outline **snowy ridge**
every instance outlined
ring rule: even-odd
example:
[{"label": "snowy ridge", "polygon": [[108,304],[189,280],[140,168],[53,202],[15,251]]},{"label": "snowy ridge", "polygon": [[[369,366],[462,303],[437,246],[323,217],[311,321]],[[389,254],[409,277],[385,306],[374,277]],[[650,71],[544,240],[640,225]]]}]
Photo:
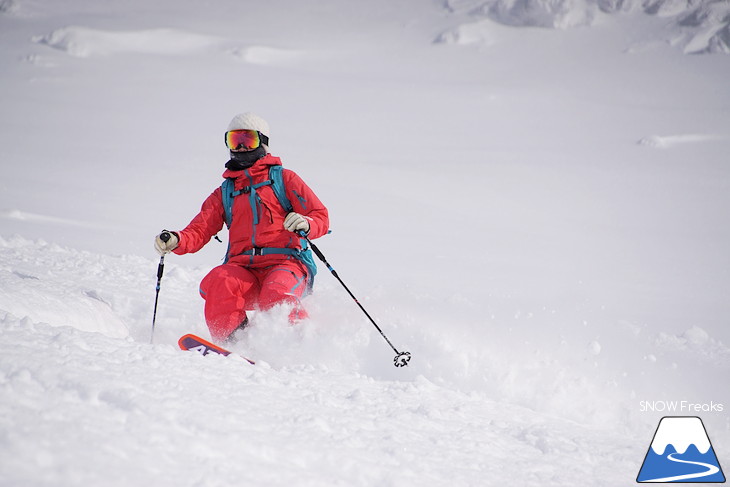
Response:
[{"label": "snowy ridge", "polygon": [[91,283],[106,279],[115,280],[115,286],[123,285],[105,263],[106,258],[88,253],[80,253],[43,242],[30,242],[17,238],[6,240],[0,237],[0,313],[26,318],[32,322],[42,322],[58,326],[70,326],[84,331],[97,332],[113,337],[123,338],[130,334],[127,327],[112,308],[121,296],[114,296],[113,292],[102,292]]},{"label": "snowy ridge", "polygon": [[[713,53],[730,54],[730,3],[723,0],[703,0],[698,2],[685,0],[479,0],[447,0],[446,9],[455,14],[464,14],[471,18],[486,18],[504,25],[530,27],[541,27],[563,29],[594,25],[601,14],[634,14],[639,13],[661,17],[668,21],[664,29],[656,34],[662,40],[681,49],[686,53]],[[486,21],[469,21],[440,35],[436,42],[471,44],[480,37],[475,31],[489,32],[495,28]]]},{"label": "snowy ridge", "polygon": [[556,1],[548,0],[533,1],[525,0],[447,0],[446,5],[448,10],[455,13],[464,12],[476,17],[485,16],[505,25],[516,26],[531,26],[557,28],[566,28],[591,24],[595,15],[595,3],[583,0],[560,0]]}]

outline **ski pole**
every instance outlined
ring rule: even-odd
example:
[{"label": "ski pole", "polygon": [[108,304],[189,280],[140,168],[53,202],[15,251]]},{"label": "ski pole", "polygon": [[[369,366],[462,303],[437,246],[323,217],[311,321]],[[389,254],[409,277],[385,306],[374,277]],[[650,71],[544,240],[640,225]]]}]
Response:
[{"label": "ski pole", "polygon": [[325,257],[316,245],[313,244],[309,238],[304,235],[301,236],[306,239],[306,240],[316,255],[326,266],[332,274],[340,283],[381,335],[396,354],[394,361],[394,365],[397,367],[402,367],[408,365],[411,355],[408,351],[399,352],[359,301],[358,300],[339,276],[335,270],[327,261]]},{"label": "ski pole", "polygon": [[[157,271],[156,294],[155,299],[154,306],[150,344],[153,344],[156,318],[158,303],[161,281],[164,269],[164,259],[165,255],[163,254],[160,258]],[[171,236],[169,232],[164,231],[160,234],[160,238],[163,242],[167,242]]]}]

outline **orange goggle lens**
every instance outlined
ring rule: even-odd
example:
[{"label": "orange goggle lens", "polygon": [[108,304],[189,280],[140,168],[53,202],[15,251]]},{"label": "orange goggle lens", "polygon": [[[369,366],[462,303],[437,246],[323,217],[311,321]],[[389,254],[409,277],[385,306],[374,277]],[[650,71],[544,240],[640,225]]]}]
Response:
[{"label": "orange goggle lens", "polygon": [[261,138],[259,132],[252,130],[232,130],[225,133],[225,140],[227,147],[231,150],[250,150],[258,148],[261,144]]}]

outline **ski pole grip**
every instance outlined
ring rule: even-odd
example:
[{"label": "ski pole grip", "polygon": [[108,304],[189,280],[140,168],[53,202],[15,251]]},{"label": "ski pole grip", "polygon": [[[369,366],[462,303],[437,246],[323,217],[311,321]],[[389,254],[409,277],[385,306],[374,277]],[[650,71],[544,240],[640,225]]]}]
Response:
[{"label": "ski pole grip", "polygon": [[160,240],[161,240],[166,243],[167,242],[170,240],[171,236],[170,232],[169,232],[165,230],[160,235]]}]

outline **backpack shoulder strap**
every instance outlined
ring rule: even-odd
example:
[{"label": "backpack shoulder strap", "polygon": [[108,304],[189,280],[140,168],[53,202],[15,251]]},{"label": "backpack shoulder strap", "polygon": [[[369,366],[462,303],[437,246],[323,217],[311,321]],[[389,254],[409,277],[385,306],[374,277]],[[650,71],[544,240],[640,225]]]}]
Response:
[{"label": "backpack shoulder strap", "polygon": [[[282,207],[288,212],[293,211],[293,206],[287,195],[283,179],[283,167],[279,165],[277,166],[270,166],[269,173],[269,177],[272,183],[272,187],[277,198]],[[300,238],[301,249],[296,257],[304,264],[308,272],[307,287],[305,294],[311,293],[314,285],[314,278],[317,273],[317,266],[314,260],[311,248],[310,249],[306,238]]]},{"label": "backpack shoulder strap", "polygon": [[286,193],[286,189],[283,180],[283,167],[279,165],[275,165],[269,167],[269,177],[272,182],[272,187],[277,198],[282,207],[288,212],[293,211],[293,207]]},{"label": "backpack shoulder strap", "polygon": [[[283,166],[271,166],[269,169],[269,181],[262,183],[262,185],[271,184],[278,201],[287,212],[293,211],[293,207],[286,194],[286,190],[283,180]],[[225,223],[229,229],[232,221],[232,213],[233,199],[241,193],[241,191],[234,191],[234,179],[230,178],[226,178],[221,185],[222,199],[224,210]]]},{"label": "backpack shoulder strap", "polygon": [[221,186],[222,196],[222,200],[224,209],[225,223],[229,229],[232,221],[232,211],[234,184],[234,180],[227,177],[223,182]]}]

